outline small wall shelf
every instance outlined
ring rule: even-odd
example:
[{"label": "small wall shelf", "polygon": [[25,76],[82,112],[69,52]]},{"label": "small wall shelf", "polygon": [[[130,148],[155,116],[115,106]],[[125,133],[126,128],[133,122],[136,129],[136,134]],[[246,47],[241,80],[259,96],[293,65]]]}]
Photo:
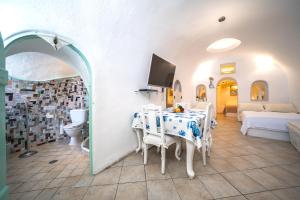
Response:
[{"label": "small wall shelf", "polygon": [[148,89],[144,88],[146,89],[140,89],[136,91],[133,91],[137,93],[137,92],[150,93],[154,92],[158,92],[158,90],[154,89]]}]

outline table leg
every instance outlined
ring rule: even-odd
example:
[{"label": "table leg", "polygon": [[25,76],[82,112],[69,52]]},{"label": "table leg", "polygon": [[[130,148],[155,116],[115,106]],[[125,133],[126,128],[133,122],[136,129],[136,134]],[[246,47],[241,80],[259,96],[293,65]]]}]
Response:
[{"label": "table leg", "polygon": [[136,133],[138,142],[138,146],[136,150],[136,154],[137,153],[141,150],[142,144],[142,136],[141,138],[142,131],[140,129],[136,129]]},{"label": "table leg", "polygon": [[186,141],[186,161],[187,173],[190,178],[194,178],[195,174],[193,168],[193,163],[194,151],[195,147],[194,144],[187,140]]}]

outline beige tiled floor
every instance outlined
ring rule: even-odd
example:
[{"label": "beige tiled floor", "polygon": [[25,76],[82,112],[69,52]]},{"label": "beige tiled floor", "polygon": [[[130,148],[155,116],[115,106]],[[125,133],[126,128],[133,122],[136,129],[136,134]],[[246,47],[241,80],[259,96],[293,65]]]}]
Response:
[{"label": "beige tiled floor", "polygon": [[[38,148],[39,153],[31,158],[23,159],[17,158],[17,154],[10,156],[8,160],[8,177],[11,199],[39,199],[43,200],[54,199],[91,200],[95,199],[140,200],[178,199],[185,200],[201,199],[254,200],[262,199],[266,200],[271,199],[279,200],[300,199],[300,155],[290,143],[244,136],[239,133],[240,124],[233,118],[225,118],[220,116],[218,120],[219,126],[213,131],[214,141],[211,158],[207,159],[208,164],[203,166],[200,152],[195,152],[194,165],[196,176],[192,181],[187,177],[185,166],[185,153],[179,162],[174,157],[174,147],[167,150],[167,166],[165,175],[160,175],[160,154],[156,152],[156,148],[150,149],[148,164],[144,166],[141,154],[133,153],[104,171],[94,176],[89,176],[88,156],[82,153],[77,148],[71,148],[67,145],[53,144],[44,145]],[[59,161],[54,164],[48,164],[48,162],[55,159]]]}]

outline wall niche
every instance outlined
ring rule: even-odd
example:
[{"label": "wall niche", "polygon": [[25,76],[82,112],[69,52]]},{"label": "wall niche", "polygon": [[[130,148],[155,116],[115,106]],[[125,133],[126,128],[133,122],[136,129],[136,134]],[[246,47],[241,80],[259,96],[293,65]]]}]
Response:
[{"label": "wall niche", "polygon": [[251,95],[251,101],[267,101],[269,100],[268,83],[266,81],[260,80],[256,80],[258,81],[254,81],[251,86],[251,92],[250,97]]}]

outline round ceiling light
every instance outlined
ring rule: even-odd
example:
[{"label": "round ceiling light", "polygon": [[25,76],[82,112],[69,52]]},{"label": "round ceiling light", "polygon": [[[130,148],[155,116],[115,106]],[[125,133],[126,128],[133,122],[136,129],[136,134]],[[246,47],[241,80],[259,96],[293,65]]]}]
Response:
[{"label": "round ceiling light", "polygon": [[218,40],[214,42],[208,46],[207,51],[213,53],[223,52],[231,50],[237,47],[241,44],[241,41],[237,39],[233,38],[224,38],[219,40]]}]

